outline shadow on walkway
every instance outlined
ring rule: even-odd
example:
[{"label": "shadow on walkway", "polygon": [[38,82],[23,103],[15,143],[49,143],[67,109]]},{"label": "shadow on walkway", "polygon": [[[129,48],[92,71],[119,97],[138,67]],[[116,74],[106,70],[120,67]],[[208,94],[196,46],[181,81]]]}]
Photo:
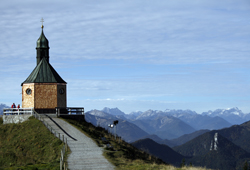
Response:
[{"label": "shadow on walkway", "polygon": [[50,117],[51,116],[45,115],[58,126],[67,136],[76,141],[78,140],[74,138],[70,135],[59,125]]}]

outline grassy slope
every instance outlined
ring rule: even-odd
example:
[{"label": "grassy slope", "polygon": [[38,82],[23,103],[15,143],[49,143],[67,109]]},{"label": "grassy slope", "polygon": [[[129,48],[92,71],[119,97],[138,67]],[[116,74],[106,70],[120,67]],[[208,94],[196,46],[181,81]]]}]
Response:
[{"label": "grassy slope", "polygon": [[60,151],[63,145],[61,141],[57,138],[52,135],[42,123],[35,118],[31,117],[29,120],[19,124],[9,124],[3,125],[1,119],[0,126],[0,169],[59,169],[59,163]]},{"label": "grassy slope", "polygon": [[[55,169],[59,169],[59,162],[60,150],[62,147],[62,142],[51,134],[42,123],[32,117],[30,120],[20,124],[11,124],[3,125],[0,118],[0,169],[17,170],[25,169],[29,170]],[[95,140],[98,145],[102,147],[105,142],[101,141],[101,137],[105,137],[115,149],[105,149],[104,156],[117,167],[117,169],[122,170],[126,169],[131,170],[157,169],[166,170],[204,170],[206,169],[190,167],[178,168],[168,165],[156,158],[144,152],[137,149],[131,145],[121,140],[114,140],[114,137],[109,135],[103,128],[96,128],[91,124],[84,121],[79,122],[72,120],[66,120],[77,127],[90,137]]]},{"label": "grassy slope", "polygon": [[139,150],[133,146],[120,139],[114,139],[114,136],[110,135],[106,130],[100,127],[95,127],[90,123],[88,123],[82,120],[76,121],[77,120],[64,119],[76,127],[80,130],[85,134],[93,139],[101,148],[106,142],[101,139],[104,136],[113,147],[113,149],[105,149],[104,156],[120,170],[143,170],[148,169],[171,170],[206,170],[202,168],[189,167],[177,168],[176,168],[172,166],[168,165],[161,160],[144,152],[144,151]]}]

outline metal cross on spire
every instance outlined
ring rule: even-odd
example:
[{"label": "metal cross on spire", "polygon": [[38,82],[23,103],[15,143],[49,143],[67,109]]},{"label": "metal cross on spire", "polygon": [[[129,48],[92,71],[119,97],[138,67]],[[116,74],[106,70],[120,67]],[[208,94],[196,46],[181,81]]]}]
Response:
[{"label": "metal cross on spire", "polygon": [[40,22],[42,23],[41,29],[42,28],[43,29],[44,28],[43,24],[44,20],[43,17]]}]

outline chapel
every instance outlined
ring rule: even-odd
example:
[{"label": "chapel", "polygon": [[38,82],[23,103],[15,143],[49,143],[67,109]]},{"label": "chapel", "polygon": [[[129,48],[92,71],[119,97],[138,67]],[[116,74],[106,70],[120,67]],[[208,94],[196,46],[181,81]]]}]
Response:
[{"label": "chapel", "polygon": [[67,101],[66,86],[67,84],[60,76],[52,66],[49,61],[49,43],[48,39],[44,36],[44,27],[42,23],[41,30],[41,34],[37,41],[36,46],[36,66],[26,80],[21,84],[22,88],[22,108],[33,108],[39,113],[55,113],[55,109],[58,107],[65,108],[67,107]]}]

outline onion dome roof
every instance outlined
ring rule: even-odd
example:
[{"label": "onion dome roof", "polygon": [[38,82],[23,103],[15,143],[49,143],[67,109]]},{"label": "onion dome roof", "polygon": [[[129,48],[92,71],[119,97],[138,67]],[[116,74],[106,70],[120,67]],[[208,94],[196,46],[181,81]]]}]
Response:
[{"label": "onion dome roof", "polygon": [[45,36],[43,32],[43,25],[42,27],[42,31],[40,36],[37,41],[37,48],[49,48],[49,42]]}]

